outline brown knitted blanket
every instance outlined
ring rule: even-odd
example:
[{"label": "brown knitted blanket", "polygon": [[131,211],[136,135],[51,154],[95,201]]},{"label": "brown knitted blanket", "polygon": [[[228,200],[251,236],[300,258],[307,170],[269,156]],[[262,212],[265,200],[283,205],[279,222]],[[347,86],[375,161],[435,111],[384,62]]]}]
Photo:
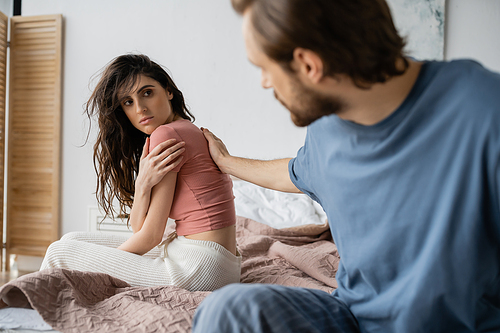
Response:
[{"label": "brown knitted blanket", "polygon": [[[0,297],[11,306],[32,308],[38,311],[45,321],[55,329],[64,332],[190,332],[192,318],[196,308],[210,292],[191,292],[171,286],[149,288],[131,287],[125,282],[105,274],[56,269],[51,269],[22,276],[0,288]],[[243,259],[241,283],[267,283],[320,289],[330,293],[336,288],[335,273],[338,266],[339,259],[336,247],[333,242],[327,225],[311,225],[286,229],[274,229],[249,219],[237,217],[237,241]]]}]

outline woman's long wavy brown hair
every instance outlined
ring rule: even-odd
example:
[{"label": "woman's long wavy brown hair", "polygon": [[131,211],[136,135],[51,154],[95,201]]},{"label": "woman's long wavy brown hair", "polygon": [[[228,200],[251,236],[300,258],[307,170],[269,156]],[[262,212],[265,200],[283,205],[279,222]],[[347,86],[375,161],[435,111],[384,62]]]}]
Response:
[{"label": "woman's long wavy brown hair", "polygon": [[96,115],[98,123],[98,133],[97,140],[94,146],[94,165],[98,178],[96,197],[106,216],[115,217],[115,212],[113,204],[116,198],[119,204],[120,214],[126,214],[126,208],[132,206],[135,189],[135,180],[139,170],[140,157],[147,135],[134,127],[128,119],[120,104],[118,93],[125,94],[131,91],[142,74],[159,82],[162,87],[169,90],[173,95],[171,102],[174,113],[187,120],[194,121],[194,117],[186,106],[183,95],[164,68],[153,61],[146,55],[134,54],[120,55],[111,61],[102,71],[98,82],[85,107],[85,112],[90,120]]}]

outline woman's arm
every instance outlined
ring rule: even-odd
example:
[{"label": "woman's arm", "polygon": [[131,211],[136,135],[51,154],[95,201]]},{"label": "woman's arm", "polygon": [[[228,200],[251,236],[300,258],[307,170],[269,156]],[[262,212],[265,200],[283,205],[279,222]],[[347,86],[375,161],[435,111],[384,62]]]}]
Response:
[{"label": "woman's arm", "polygon": [[164,176],[172,170],[181,162],[183,157],[181,155],[184,151],[184,142],[180,142],[174,145],[175,139],[168,140],[159,144],[149,153],[149,149],[150,139],[147,137],[140,160],[139,172],[135,184],[134,200],[130,214],[130,224],[134,233],[141,229],[149,209],[151,196],[151,189],[162,180]]},{"label": "woman's arm", "polygon": [[161,242],[171,207],[175,191],[177,176],[177,172],[168,172],[159,183],[152,188],[149,208],[141,228],[132,235],[128,240],[118,247],[118,249],[137,254],[142,255],[146,253]]}]

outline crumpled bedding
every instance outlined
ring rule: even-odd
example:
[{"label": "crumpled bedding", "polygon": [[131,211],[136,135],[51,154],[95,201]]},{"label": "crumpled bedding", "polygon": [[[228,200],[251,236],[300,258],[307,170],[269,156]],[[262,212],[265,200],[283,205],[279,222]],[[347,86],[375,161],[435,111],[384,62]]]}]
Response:
[{"label": "crumpled bedding", "polygon": [[327,215],[319,204],[303,193],[287,193],[264,188],[254,184],[241,180],[235,180],[233,183],[233,192],[235,196],[235,203],[236,215],[246,217],[258,222],[268,225],[276,229],[280,229],[311,224],[324,224]]},{"label": "crumpled bedding", "polygon": [[[50,269],[22,276],[0,288],[0,297],[8,304],[12,306],[35,309],[48,324],[58,331],[67,332],[190,332],[192,319],[197,307],[210,292],[190,292],[174,286],[152,287],[154,288],[131,287],[125,282],[105,274],[84,272],[61,269]],[[320,289],[331,293],[337,286],[335,275],[339,261],[337,249],[331,238],[328,225],[308,225],[283,229],[275,229],[247,218],[237,217],[237,240],[242,259],[241,283],[267,283]]]}]

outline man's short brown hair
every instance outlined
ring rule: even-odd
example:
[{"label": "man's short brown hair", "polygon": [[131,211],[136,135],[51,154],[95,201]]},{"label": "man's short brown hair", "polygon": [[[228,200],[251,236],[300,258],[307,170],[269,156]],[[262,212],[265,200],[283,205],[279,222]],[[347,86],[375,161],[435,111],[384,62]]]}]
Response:
[{"label": "man's short brown hair", "polygon": [[[358,86],[380,82],[385,82],[388,78],[404,73],[409,64],[402,53],[406,42],[399,35],[394,25],[389,8],[385,0],[231,0],[234,9],[241,15],[247,8],[251,8],[251,22],[257,34],[258,41],[264,53],[273,60],[281,64],[284,69],[293,72],[290,66],[295,48],[299,47],[311,50],[320,56],[324,64],[323,75],[348,74]],[[397,59],[402,59],[405,65],[403,69],[396,67]]]}]

